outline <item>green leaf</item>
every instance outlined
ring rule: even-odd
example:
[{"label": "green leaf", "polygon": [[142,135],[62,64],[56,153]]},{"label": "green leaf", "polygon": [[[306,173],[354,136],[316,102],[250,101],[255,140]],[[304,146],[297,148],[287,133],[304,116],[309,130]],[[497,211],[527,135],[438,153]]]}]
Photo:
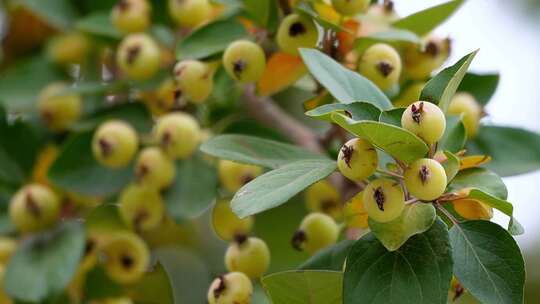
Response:
[{"label": "green leaf", "polygon": [[422,42],[420,38],[416,34],[412,32],[407,30],[395,29],[390,29],[390,30],[379,32],[374,33],[364,37],[358,38],[355,42],[354,48],[360,53],[361,53],[372,45],[377,43],[398,44],[408,43],[417,44],[421,44]]},{"label": "green leaf", "polygon": [[277,26],[278,20],[278,8],[275,1],[271,0],[243,0],[244,8],[246,12],[247,17],[261,27],[269,29],[272,33]]},{"label": "green leaf", "polygon": [[352,240],[344,240],[334,245],[321,250],[316,253],[306,261],[298,268],[301,270],[325,270],[342,271],[343,269],[345,260],[349,252],[351,247],[355,242]]},{"label": "green leaf", "polygon": [[97,266],[90,270],[87,274],[85,278],[84,283],[85,299],[89,300],[98,299],[112,298],[117,297],[121,297],[124,293],[123,288],[109,278],[103,266]]},{"label": "green leaf", "polygon": [[476,188],[501,199],[507,199],[508,194],[506,186],[500,177],[493,172],[483,168],[470,168],[459,172],[449,185],[449,191],[457,191],[466,188]]},{"label": "green leaf", "polygon": [[450,151],[455,153],[463,149],[467,138],[465,128],[461,119],[461,116],[452,115],[446,114],[446,128],[442,138],[438,141],[438,149],[445,151],[445,150]]},{"label": "green leaf", "polygon": [[262,284],[273,304],[274,303],[301,304],[311,303],[310,304],[342,304],[342,288],[343,276],[342,272],[330,271],[319,271],[307,270],[305,271],[288,271],[271,274],[262,278]]},{"label": "green leaf", "polygon": [[198,217],[211,205],[215,198],[218,185],[217,176],[214,165],[212,166],[198,154],[186,160],[177,163],[176,176],[174,183],[164,192],[164,197],[169,215],[179,221],[190,218]]},{"label": "green leaf", "polygon": [[396,108],[394,109],[393,109],[381,112],[381,113],[378,120],[381,122],[399,127],[401,128],[401,118],[405,109],[406,108]]},{"label": "green leaf", "polygon": [[423,36],[427,34],[446,20],[463,4],[464,0],[454,0],[420,11],[396,21],[391,25],[394,27],[400,29],[408,30],[415,33],[419,36]]},{"label": "green leaf", "polygon": [[380,223],[370,219],[368,220],[370,229],[377,238],[388,251],[396,251],[412,236],[425,232],[432,226],[436,219],[436,211],[432,204],[420,203],[416,203],[412,204],[406,205],[404,210],[400,216],[394,220],[387,223]]},{"label": "green leaf", "polygon": [[491,126],[483,126],[478,135],[468,143],[467,148],[472,153],[484,154],[492,156],[492,161],[485,166],[496,172],[502,176],[510,176],[522,174],[535,171],[540,169],[540,134],[518,128]]},{"label": "green leaf", "polygon": [[85,243],[85,233],[81,224],[76,222],[65,222],[54,230],[31,236],[20,244],[8,263],[5,276],[4,287],[7,293],[12,297],[18,300],[33,302],[38,302],[63,291],[74,275],[84,251]]},{"label": "green leaf", "polygon": [[196,30],[184,39],[181,40],[177,46],[176,53],[178,59],[202,59],[223,52],[229,44],[234,41],[239,39],[246,38],[248,35],[243,25],[231,19],[229,20],[221,20],[210,23]]},{"label": "green leaf", "polygon": [[241,188],[235,195],[232,200],[231,205],[234,212],[241,218],[251,215],[259,213],[278,206],[286,202],[295,195],[314,183],[330,175],[336,168],[336,161],[322,158],[320,159],[312,159],[302,160],[285,165],[279,168],[261,175]]},{"label": "green leaf", "polygon": [[73,131],[80,132],[88,131],[94,129],[102,123],[112,119],[124,121],[132,126],[138,133],[146,133],[150,132],[154,123],[150,114],[142,103],[126,103],[102,109],[91,116],[80,120],[70,127]]},{"label": "green leaf", "polygon": [[471,94],[475,97],[476,101],[485,106],[489,101],[494,94],[498,86],[499,81],[500,77],[498,73],[484,74],[466,73],[457,91],[462,91],[467,92]]},{"label": "green leaf", "polygon": [[478,49],[460,59],[457,63],[452,66],[446,68],[440,72],[427,82],[421,93],[420,100],[428,101],[437,104],[445,114],[451,101],[451,99],[455,93],[469,67],[471,63],[478,51]]},{"label": "green leaf", "polygon": [[305,113],[308,116],[321,120],[325,121],[332,122],[331,114],[337,112],[342,113],[348,112],[354,120],[368,120],[377,121],[381,112],[378,108],[373,105],[369,103],[363,102],[353,102],[348,104],[338,103],[326,104],[318,107]]},{"label": "green leaf", "polygon": [[76,29],[82,32],[100,37],[110,38],[114,39],[118,39],[122,38],[122,33],[117,30],[115,26],[111,23],[110,16],[110,11],[103,11],[99,12],[96,12],[86,16],[78,20],[75,25]]},{"label": "green leaf", "polygon": [[486,221],[478,220],[455,224],[450,231],[450,239],[452,246],[454,262],[454,273],[467,290],[481,302],[493,304],[523,304],[523,290],[525,278],[524,262],[518,246],[515,241],[506,231],[496,224]]},{"label": "green leaf", "polygon": [[223,134],[237,134],[253,136],[266,139],[282,142],[289,142],[282,134],[278,132],[274,129],[264,126],[254,120],[248,119],[242,119],[233,122],[226,126],[222,131]]},{"label": "green leaf", "polygon": [[393,108],[390,101],[379,88],[366,78],[357,73],[346,68],[323,53],[314,49],[300,49],[301,56],[304,62],[313,76],[323,86],[341,103],[351,103],[357,101],[361,101],[368,102],[383,110]]},{"label": "green leaf", "polygon": [[477,189],[472,189],[469,194],[469,198],[478,200],[502,212],[510,217],[510,219],[508,227],[508,231],[513,235],[519,235],[524,233],[523,227],[517,221],[513,216],[513,205],[509,202],[496,197],[485,192]]},{"label": "green leaf", "polygon": [[333,30],[337,32],[348,31],[348,30],[344,28],[337,24],[325,19],[316,12],[311,5],[304,1],[302,1],[297,4],[295,8],[295,12],[309,19],[312,19],[318,23],[322,28]]},{"label": "green leaf", "polygon": [[460,166],[459,158],[456,155],[449,151],[444,151],[444,153],[447,159],[442,165],[443,165],[445,172],[447,176],[447,184],[451,183],[455,176],[458,174]]},{"label": "green leaf", "polygon": [[117,192],[125,186],[132,178],[132,168],[128,167],[120,169],[110,169],[97,163],[92,153],[91,142],[92,142],[93,132],[87,132],[76,134],[68,140],[63,146],[57,158],[50,168],[48,175],[51,182],[56,186],[64,190],[92,196],[105,196]]},{"label": "green leaf", "polygon": [[200,149],[206,153],[219,158],[235,161],[240,163],[251,164],[274,169],[298,161],[308,159],[319,159],[323,160],[328,159],[323,155],[308,151],[293,145],[252,136],[228,134],[230,135],[220,135],[212,138],[204,143]]},{"label": "green leaf", "polygon": [[85,221],[86,227],[88,231],[102,233],[112,232],[122,230],[128,229],[120,215],[117,205],[108,203],[104,203],[92,209],[86,216]]},{"label": "green leaf", "polygon": [[127,287],[128,293],[130,297],[135,303],[156,304],[171,304],[175,303],[171,281],[163,266],[159,263],[157,263],[150,272],[146,273],[141,280]]},{"label": "green leaf", "polygon": [[16,3],[24,6],[38,16],[44,19],[45,22],[50,25],[59,29],[68,29],[72,24],[76,17],[76,10],[68,0],[50,0],[46,1],[38,0],[15,0]]},{"label": "green leaf", "polygon": [[367,234],[355,243],[348,256],[344,279],[344,304],[354,304],[446,304],[448,291],[452,275],[452,259],[447,228],[445,224],[438,219],[428,231],[412,237],[398,251],[388,252],[372,233]]},{"label": "green leaf", "polygon": [[420,158],[424,157],[429,150],[425,142],[412,133],[404,129],[385,123],[369,121],[355,121],[344,115],[336,113],[332,115],[334,122],[353,134],[366,139],[375,146],[394,157],[407,163],[410,163]]}]

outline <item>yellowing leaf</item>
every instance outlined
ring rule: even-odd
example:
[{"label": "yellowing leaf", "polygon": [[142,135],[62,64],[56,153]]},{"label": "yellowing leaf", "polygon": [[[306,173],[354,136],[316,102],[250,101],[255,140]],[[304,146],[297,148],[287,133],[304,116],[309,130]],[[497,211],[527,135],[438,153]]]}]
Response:
[{"label": "yellowing leaf", "polygon": [[341,17],[339,13],[330,5],[322,2],[315,2],[314,7],[315,11],[319,14],[321,18],[325,20],[338,25]]},{"label": "yellowing leaf", "polygon": [[356,38],[360,28],[360,24],[357,20],[349,19],[342,24],[342,28],[343,27],[349,31],[341,31],[336,34],[337,40],[339,41],[338,48],[339,53],[344,57],[353,49],[355,42]]},{"label": "yellowing leaf", "polygon": [[491,157],[487,155],[473,155],[469,156],[461,157],[460,162],[460,170],[464,170],[470,168],[477,167],[487,163],[491,161]]},{"label": "yellowing leaf", "polygon": [[281,52],[276,52],[268,60],[265,70],[261,78],[257,84],[259,94],[266,96],[274,94],[282,90],[291,85],[308,72],[303,63],[302,59],[298,56],[288,54]]},{"label": "yellowing leaf", "polygon": [[332,96],[326,91],[324,91],[320,93],[320,94],[313,98],[306,100],[303,104],[303,106],[305,111],[309,111],[314,109],[320,106],[325,104],[332,103],[333,100]]}]

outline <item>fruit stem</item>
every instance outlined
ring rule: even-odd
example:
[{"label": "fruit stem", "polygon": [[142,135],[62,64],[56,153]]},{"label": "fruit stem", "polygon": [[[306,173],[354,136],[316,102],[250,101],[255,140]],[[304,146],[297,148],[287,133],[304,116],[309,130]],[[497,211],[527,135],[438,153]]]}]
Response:
[{"label": "fruit stem", "polygon": [[386,175],[400,179],[403,179],[403,176],[397,173],[396,173],[389,171],[381,169],[378,169],[375,171],[381,174]]},{"label": "fruit stem", "polygon": [[434,203],[434,206],[442,213],[452,222],[455,224],[459,224],[459,221],[447,210],[444,207],[438,203]]}]

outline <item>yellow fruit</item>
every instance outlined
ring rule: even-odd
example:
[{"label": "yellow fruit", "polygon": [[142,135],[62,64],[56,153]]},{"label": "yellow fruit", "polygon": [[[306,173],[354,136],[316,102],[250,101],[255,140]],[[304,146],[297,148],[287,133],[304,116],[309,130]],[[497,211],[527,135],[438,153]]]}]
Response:
[{"label": "yellow fruit", "polygon": [[173,159],[184,159],[190,157],[195,151],[199,145],[201,133],[199,125],[197,121],[193,117],[188,114],[180,112],[174,112],[163,116],[158,119],[154,128],[153,135],[154,139],[160,146],[167,156]]},{"label": "yellow fruit", "polygon": [[447,179],[445,171],[442,165],[438,162],[432,159],[424,158],[426,159],[420,159],[411,164],[404,172],[404,181],[409,193],[420,200],[429,201],[435,200],[443,194],[446,188],[447,183]]},{"label": "yellow fruit", "polygon": [[292,239],[292,244],[296,249],[305,251],[312,255],[319,250],[334,244],[337,240],[339,235],[339,228],[336,222],[328,215],[321,213],[309,213],[302,221],[299,228],[295,233]]},{"label": "yellow fruit", "polygon": [[416,80],[422,80],[428,78],[434,70],[440,67],[445,62],[449,55],[450,51],[450,39],[444,39],[430,38],[423,47],[419,48],[416,46],[410,46],[405,50],[404,57],[404,70],[407,77]]},{"label": "yellow fruit", "polygon": [[239,40],[230,44],[225,51],[223,57],[223,64],[226,71],[231,77],[243,83],[259,81],[265,69],[266,63],[265,55],[263,49],[256,43],[246,40]]},{"label": "yellow fruit", "polygon": [[368,228],[368,215],[363,202],[363,192],[360,192],[353,197],[350,201],[345,204],[344,209],[344,219],[347,227],[354,228],[359,228],[364,229]]},{"label": "yellow fruit", "polygon": [[133,33],[145,31],[151,24],[151,7],[147,0],[119,0],[112,10],[111,15],[111,21],[115,28],[124,33]]},{"label": "yellow fruit", "polygon": [[126,224],[137,231],[146,231],[157,227],[163,221],[165,214],[165,208],[164,203],[160,194],[155,188],[143,187],[135,185],[130,185],[121,192],[119,199],[119,211],[121,216]]},{"label": "yellow fruit", "polygon": [[174,21],[180,25],[188,27],[194,27],[206,21],[210,17],[211,11],[211,6],[208,0],[168,0],[168,6],[169,12]]},{"label": "yellow fruit", "polygon": [[67,84],[58,82],[56,83],[52,83],[45,87],[40,93],[38,99],[38,109],[41,117],[47,126],[54,131],[63,131],[77,121],[81,115],[82,109],[82,101],[79,95],[71,93],[62,93],[69,88]]},{"label": "yellow fruit", "polygon": [[232,161],[224,160],[220,160],[218,164],[218,173],[221,184],[225,189],[232,193],[236,192],[243,186],[258,176],[262,174],[262,168],[257,166],[237,163]]},{"label": "yellow fruit", "polygon": [[215,279],[210,286],[207,295],[208,304],[250,304],[253,291],[253,287],[249,278],[244,274],[240,272],[231,272]]},{"label": "yellow fruit", "polygon": [[200,61],[194,60],[184,60],[177,63],[174,68],[174,75],[182,94],[186,96],[189,101],[200,104],[207,100],[213,89],[213,71],[208,65]]},{"label": "yellow fruit", "polygon": [[133,158],[138,148],[138,139],[136,131],[131,126],[125,122],[117,120],[112,120],[104,123],[99,126],[93,137],[92,148],[95,159],[102,165],[112,168],[118,168],[127,166]]},{"label": "yellow fruit", "polygon": [[401,59],[398,52],[392,46],[382,43],[378,43],[365,50],[360,59],[358,67],[358,71],[364,76],[370,80],[382,90],[388,90],[398,83],[401,74],[402,66]]},{"label": "yellow fruit", "polygon": [[464,198],[465,199],[460,199],[452,202],[454,209],[459,215],[468,220],[475,220],[479,219],[488,220],[493,217],[493,209],[489,206],[482,202],[474,199]]},{"label": "yellow fruit", "polygon": [[84,34],[77,32],[71,32],[69,33],[61,34],[54,37],[48,42],[47,49],[47,53],[51,60],[59,64],[77,64],[83,62],[90,48],[91,44],[89,40]]},{"label": "yellow fruit", "polygon": [[282,21],[278,29],[276,40],[278,45],[282,51],[297,56],[299,48],[311,48],[315,47],[318,41],[318,30],[313,21],[312,20],[301,16],[297,14],[288,14]]},{"label": "yellow fruit", "polygon": [[370,6],[367,11],[366,15],[369,16],[382,23],[389,24],[399,19],[399,17],[394,9],[394,5],[393,1],[389,0],[385,0],[383,4],[375,4]]},{"label": "yellow fruit", "polygon": [[144,102],[153,115],[159,116],[171,111],[180,105],[181,93],[180,88],[172,78],[168,78],[161,82],[161,83],[155,92],[148,92],[142,93],[141,97]]},{"label": "yellow fruit", "polygon": [[23,187],[12,197],[9,207],[9,214],[12,222],[20,232],[35,232],[43,230],[55,224],[59,218],[61,205],[60,200],[54,192],[47,187],[37,184],[31,184]]},{"label": "yellow fruit", "polygon": [[455,94],[450,103],[448,110],[448,114],[459,115],[463,114],[462,121],[464,126],[467,134],[467,138],[472,138],[476,136],[479,126],[479,122],[481,118],[483,109],[480,105],[471,94],[464,92],[460,92]]},{"label": "yellow fruit", "polygon": [[332,0],[332,5],[336,11],[343,15],[350,16],[355,15],[362,12],[365,12],[369,6],[371,1],[369,0]]},{"label": "yellow fruit", "polygon": [[232,241],[236,235],[247,235],[252,229],[254,222],[254,218],[250,216],[240,219],[231,209],[229,200],[222,199],[217,201],[214,206],[212,212],[212,224],[217,236],[226,241]]},{"label": "yellow fruit", "polygon": [[120,232],[110,237],[103,245],[103,251],[106,259],[105,262],[105,269],[109,277],[118,283],[123,284],[133,283],[139,280],[143,275],[149,265],[150,259],[150,254],[146,245],[137,235],[127,232]]},{"label": "yellow fruit", "polygon": [[413,103],[419,100],[422,91],[425,86],[426,82],[416,82],[405,88],[405,89],[393,103],[395,107],[407,107]]},{"label": "yellow fruit", "polygon": [[446,120],[444,114],[437,105],[429,102],[419,101],[410,105],[404,112],[401,119],[402,127],[423,139],[427,144],[431,145],[438,141],[444,134],[446,126]]},{"label": "yellow fruit", "polygon": [[363,197],[364,207],[370,219],[383,223],[392,221],[401,215],[405,205],[403,190],[398,182],[390,179],[380,178],[369,183],[363,192]]},{"label": "yellow fruit", "polygon": [[17,247],[17,242],[13,239],[6,237],[0,237],[0,264],[5,265],[9,260],[15,251]]},{"label": "yellow fruit", "polygon": [[174,180],[176,171],[175,164],[160,148],[154,147],[147,147],[142,150],[139,155],[135,164],[135,175],[136,181],[139,185],[160,190],[169,186]]},{"label": "yellow fruit", "polygon": [[353,138],[343,145],[338,155],[337,164],[340,171],[344,176],[353,181],[363,181],[374,173],[378,165],[378,156],[375,147],[365,139]]},{"label": "yellow fruit", "polygon": [[310,212],[321,212],[329,215],[335,219],[340,219],[342,216],[342,206],[341,197],[339,193],[335,187],[326,180],[322,180],[307,188],[305,194],[305,201],[307,208]]},{"label": "yellow fruit", "polygon": [[228,271],[232,272],[237,271],[245,274],[252,279],[256,279],[262,276],[267,270],[270,264],[270,252],[265,242],[258,238],[253,237],[239,236],[228,248],[225,255],[225,264]]},{"label": "yellow fruit", "polygon": [[143,80],[151,78],[156,73],[160,67],[161,53],[158,45],[149,35],[142,33],[138,33],[136,34],[130,34],[123,39],[118,47],[116,58],[117,63],[122,72],[129,78],[136,80]]}]

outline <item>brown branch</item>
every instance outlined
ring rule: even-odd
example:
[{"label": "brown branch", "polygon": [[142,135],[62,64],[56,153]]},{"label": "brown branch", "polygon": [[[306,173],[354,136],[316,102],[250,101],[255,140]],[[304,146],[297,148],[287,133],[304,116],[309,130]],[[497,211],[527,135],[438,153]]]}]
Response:
[{"label": "brown branch", "polygon": [[279,0],[279,4],[284,15],[287,15],[291,13],[292,11],[290,5],[289,0]]}]

